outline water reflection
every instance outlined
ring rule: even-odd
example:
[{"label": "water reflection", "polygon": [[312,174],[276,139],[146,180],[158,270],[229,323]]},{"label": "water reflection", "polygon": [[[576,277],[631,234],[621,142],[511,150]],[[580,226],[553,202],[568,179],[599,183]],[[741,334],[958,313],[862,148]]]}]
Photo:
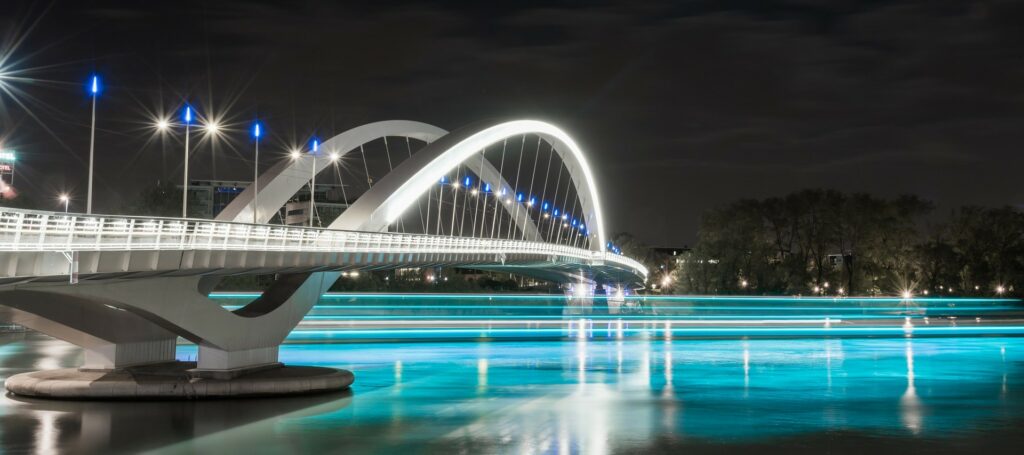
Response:
[{"label": "water reflection", "polygon": [[[169,453],[210,452],[324,452],[565,453],[666,452],[692,448],[723,447],[777,449],[780,441],[826,441],[833,450],[861,450],[865,441],[938,452],[959,447],[949,441],[1019,441],[1016,429],[1024,415],[1024,398],[1018,393],[1024,374],[1024,338],[709,340],[674,339],[670,344],[657,333],[646,339],[602,341],[579,336],[571,341],[487,343],[468,342],[286,345],[281,354],[285,362],[338,366],[356,371],[357,379],[352,394],[265,400],[233,400],[193,403],[171,402],[117,403],[41,401],[5,397],[0,405],[0,443],[5,451],[129,452],[156,448]],[[5,340],[0,347],[0,370],[4,376],[33,368],[61,342],[35,336]],[[51,360],[62,366],[76,363],[79,353],[62,352]],[[193,355],[185,347],[178,355]]]},{"label": "water reflection", "polygon": [[905,391],[900,400],[901,415],[901,419],[905,427],[915,434],[919,433],[922,427],[922,406],[919,398],[917,394],[914,382],[914,357],[912,341],[908,340],[905,347],[907,385]]}]

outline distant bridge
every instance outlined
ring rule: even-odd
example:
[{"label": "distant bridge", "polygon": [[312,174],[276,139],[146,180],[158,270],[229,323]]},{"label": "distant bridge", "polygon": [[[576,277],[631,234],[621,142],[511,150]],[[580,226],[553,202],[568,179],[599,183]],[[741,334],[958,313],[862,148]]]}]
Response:
[{"label": "distant bridge", "polygon": [[[377,122],[347,131],[319,145],[319,153],[304,154],[274,165],[229,204],[214,220],[83,215],[6,209],[0,210],[0,317],[86,348],[85,368],[107,369],[173,360],[179,335],[199,345],[198,370],[232,374],[276,363],[279,344],[345,270],[380,270],[400,268],[451,267],[514,273],[591,289],[596,284],[628,286],[646,281],[647,271],[639,262],[609,251],[595,181],[581,150],[566,133],[547,123],[527,120],[464,128],[451,133],[423,123],[404,121]],[[363,156],[368,188],[326,229],[265,224],[313,177],[357,150]],[[230,312],[207,296],[225,275],[276,275],[276,280],[257,300]],[[365,158],[364,145],[383,140],[389,171],[374,183]],[[387,138],[403,139],[409,156],[394,167]],[[532,170],[529,180],[523,173],[524,160]],[[412,141],[425,144],[413,154]],[[315,204],[310,204],[309,216],[315,216]],[[536,175],[543,164],[544,178]],[[500,145],[500,162],[494,163]]]}]

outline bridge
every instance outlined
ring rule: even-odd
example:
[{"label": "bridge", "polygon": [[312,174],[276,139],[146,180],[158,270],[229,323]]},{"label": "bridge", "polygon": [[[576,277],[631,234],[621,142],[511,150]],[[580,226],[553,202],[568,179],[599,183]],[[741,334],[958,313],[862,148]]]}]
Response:
[{"label": "bridge", "polygon": [[[440,267],[506,272],[562,283],[577,293],[592,293],[595,285],[632,286],[646,281],[647,271],[639,262],[616,253],[608,242],[594,177],[580,147],[561,129],[541,121],[520,120],[468,126],[450,133],[432,125],[409,121],[384,121],[353,128],[267,169],[212,220],[71,214],[10,209],[0,209],[0,318],[84,347],[84,370],[109,370],[174,361],[178,336],[199,345],[195,377],[233,377],[278,364],[278,346],[344,271]],[[315,177],[351,157],[362,157],[368,187],[329,225],[312,227],[316,218]],[[253,302],[231,312],[207,296],[223,278],[232,275],[274,275],[274,282]],[[309,227],[269,224],[305,185],[310,186]],[[383,142],[388,168],[381,178],[372,178],[365,152],[371,143]],[[392,152],[395,143],[403,145],[407,155],[395,165]]]}]

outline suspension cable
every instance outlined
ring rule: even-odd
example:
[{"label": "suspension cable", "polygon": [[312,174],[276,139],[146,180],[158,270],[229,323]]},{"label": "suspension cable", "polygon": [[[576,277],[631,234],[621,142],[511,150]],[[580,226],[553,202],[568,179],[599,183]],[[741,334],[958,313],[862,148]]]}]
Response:
[{"label": "suspension cable", "polygon": [[452,183],[453,191],[452,214],[450,227],[450,231],[449,235],[454,237],[454,230],[456,215],[456,209],[459,191],[458,190],[460,183],[461,168],[461,164],[457,166],[456,171],[455,179]]},{"label": "suspension cable", "polygon": [[518,214],[521,201],[518,200],[518,188],[520,177],[522,160],[525,147],[526,135],[524,134],[522,138],[518,164],[515,182],[516,180],[515,186],[516,188],[513,192],[513,199],[515,206],[514,214],[510,220],[509,226],[509,230],[507,239],[511,241],[514,230],[515,223],[518,222]]},{"label": "suspension cable", "polygon": [[546,168],[543,187],[540,202],[540,206],[537,218],[537,229],[536,236],[538,241],[542,240],[542,235],[540,229],[543,222],[543,216],[547,213],[544,207],[546,196],[546,191],[550,173],[550,167],[553,155],[553,146],[551,146],[548,155],[549,155]]},{"label": "suspension cable", "polygon": [[[528,222],[530,219],[531,209],[533,209],[534,194],[534,185],[535,181],[537,164],[539,160],[539,154],[540,146],[542,139],[538,134],[537,143],[533,165],[533,169],[531,175],[531,179],[528,193],[526,197],[526,205],[525,214]],[[525,241],[526,233],[526,229],[521,229],[521,240]]]},{"label": "suspension cable", "polygon": [[[501,203],[499,191],[504,191],[503,188],[493,188],[495,199],[495,212],[492,218],[491,233],[491,238],[496,238],[495,233],[495,229],[498,225],[500,221],[498,217],[500,212],[499,207]],[[507,138],[504,138],[499,171],[499,176],[498,183],[499,187],[504,179],[503,172],[507,142]],[[500,236],[500,228],[496,236]]]},{"label": "suspension cable", "polygon": [[[428,233],[427,223],[425,223],[423,209],[421,201],[417,200],[417,206],[419,213],[421,224],[421,228],[423,233]],[[412,159],[412,155],[410,139],[407,135],[405,141],[407,145],[408,157]],[[427,207],[428,214],[429,218],[429,206]],[[429,194],[427,199],[429,205]]]}]

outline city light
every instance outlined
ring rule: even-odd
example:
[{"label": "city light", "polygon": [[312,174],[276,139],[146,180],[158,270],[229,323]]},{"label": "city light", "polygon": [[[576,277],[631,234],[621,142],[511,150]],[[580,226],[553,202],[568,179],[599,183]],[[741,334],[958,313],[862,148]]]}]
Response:
[{"label": "city light", "polygon": [[210,121],[204,125],[204,129],[207,134],[213,135],[217,135],[220,130],[220,125],[214,121]]},{"label": "city light", "polygon": [[340,158],[340,154],[336,152],[329,152],[328,157],[331,162],[335,162]]},{"label": "city light", "polygon": [[69,195],[65,193],[61,193],[58,197],[59,201],[64,203],[64,213],[68,213],[69,209],[69,205],[70,197]]},{"label": "city light", "polygon": [[161,132],[165,132],[169,130],[170,126],[170,124],[168,120],[164,119],[159,119],[154,125],[154,126],[157,130]]},{"label": "city light", "polygon": [[290,152],[290,156],[292,160],[297,160],[302,157],[302,152],[298,149],[292,149]]},{"label": "city light", "polygon": [[183,193],[182,202],[182,218],[187,218],[188,194],[189,180],[188,176],[189,170],[189,144],[191,125],[193,118],[193,114],[191,106],[186,104],[183,110],[183,117],[185,128],[183,178],[183,185],[182,189]]},{"label": "city light", "polygon": [[92,214],[93,189],[94,171],[95,140],[96,120],[96,107],[98,95],[100,91],[100,81],[98,75],[92,75],[89,90],[92,96],[92,114],[91,119],[89,156],[88,167],[87,200],[86,214]]},{"label": "city light", "polygon": [[98,75],[91,76],[88,88],[89,93],[94,96],[98,95],[101,89],[100,81]]},{"label": "city light", "polygon": [[252,221],[254,224],[259,223],[258,215],[259,207],[259,185],[258,181],[259,171],[259,144],[262,133],[262,129],[260,124],[257,120],[253,125],[253,129],[252,133],[255,140],[254,149],[253,192],[253,219]]},{"label": "city light", "polygon": [[906,290],[902,291],[901,296],[903,299],[908,300],[913,298],[913,293],[909,290]]}]

